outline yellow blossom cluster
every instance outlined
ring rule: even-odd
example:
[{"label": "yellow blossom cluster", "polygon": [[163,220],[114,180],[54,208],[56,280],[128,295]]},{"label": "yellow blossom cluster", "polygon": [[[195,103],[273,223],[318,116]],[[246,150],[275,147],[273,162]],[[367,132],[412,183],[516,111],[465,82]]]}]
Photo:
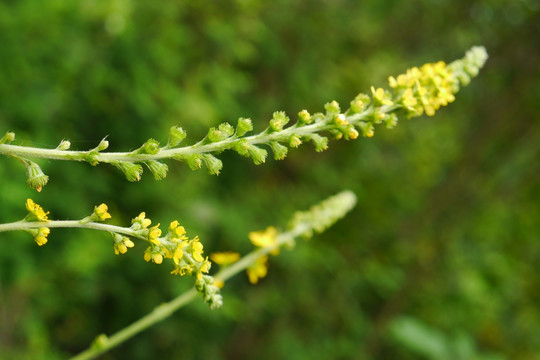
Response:
[{"label": "yellow blossom cluster", "polygon": [[458,81],[454,74],[442,60],[436,63],[429,63],[424,65],[419,68],[415,67],[408,69],[406,73],[398,75],[397,78],[390,76],[388,80],[390,87],[394,89],[397,93],[396,103],[400,104],[407,112],[409,117],[417,116],[421,115],[425,112],[428,116],[433,116],[440,107],[447,105],[455,100],[454,93]]},{"label": "yellow blossom cluster", "polygon": [[[50,212],[45,212],[41,206],[37,204],[31,199],[26,199],[26,208],[29,213],[24,220],[29,221],[48,222],[50,221],[47,216]],[[28,231],[34,236],[34,240],[37,245],[41,246],[47,243],[48,240],[47,237],[50,233],[50,229],[47,227],[41,227],[37,229],[32,229]]]},{"label": "yellow blossom cluster", "polygon": [[210,269],[211,264],[207,257],[203,257],[203,246],[197,236],[192,239],[187,238],[185,228],[176,221],[171,222],[167,233],[163,238],[159,224],[151,227],[151,220],[146,218],[146,214],[142,212],[137,217],[132,220],[132,228],[145,235],[150,243],[150,245],[145,251],[144,258],[147,262],[151,261],[157,264],[161,264],[167,258],[172,259],[175,266],[171,274],[188,275],[195,273],[199,279],[203,273],[208,273]]}]

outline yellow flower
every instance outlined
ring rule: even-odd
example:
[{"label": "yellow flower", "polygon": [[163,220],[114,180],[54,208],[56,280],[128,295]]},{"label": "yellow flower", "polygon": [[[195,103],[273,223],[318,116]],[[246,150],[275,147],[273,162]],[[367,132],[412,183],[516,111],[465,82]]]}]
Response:
[{"label": "yellow flower", "polygon": [[103,203],[98,206],[94,208],[94,213],[97,218],[97,221],[104,221],[110,218],[111,218],[111,216],[108,212],[108,206],[105,204]]},{"label": "yellow flower", "polygon": [[26,207],[29,212],[30,212],[31,218],[33,220],[42,221],[46,222],[50,220],[46,217],[49,213],[50,212],[45,212],[39,205],[33,202],[33,200],[28,198],[26,201]]},{"label": "yellow flower", "polygon": [[157,245],[160,245],[161,243],[159,239],[159,236],[160,238],[162,232],[160,228],[159,230],[159,224],[160,226],[159,222],[158,224],[149,229],[148,236],[149,241]]},{"label": "yellow flower", "polygon": [[[142,229],[146,229],[151,224],[151,220],[146,218],[145,216],[146,216],[145,212],[141,212],[138,216],[133,219],[132,220],[132,225],[138,224],[138,228],[137,226],[136,230]],[[132,228],[134,228],[133,225]]]},{"label": "yellow flower", "polygon": [[171,241],[180,240],[184,240],[188,238],[186,236],[185,238],[186,231],[184,227],[183,226],[179,226],[179,221],[175,220],[170,224],[169,229],[169,233],[171,237]]},{"label": "yellow flower", "polygon": [[384,105],[389,105],[389,106],[393,105],[390,94],[386,92],[383,88],[379,88],[375,89],[372,85],[371,89],[374,101],[375,104]]},{"label": "yellow flower", "polygon": [[240,258],[240,254],[235,252],[227,251],[229,252],[219,252],[213,253],[210,255],[210,259],[214,262],[219,265],[229,265],[239,260]]},{"label": "yellow flower", "polygon": [[202,263],[197,272],[197,279],[202,279],[203,277],[203,273],[207,273],[209,272],[211,267],[211,262],[207,259],[209,258],[205,258]]},{"label": "yellow flower", "polygon": [[265,248],[268,247],[272,247],[276,246],[276,248],[270,253],[273,255],[279,254],[279,247],[277,247],[277,242],[276,235],[277,237],[277,231],[275,227],[270,226],[266,230],[251,232],[247,235],[254,246]]},{"label": "yellow flower", "polygon": [[251,284],[256,284],[260,278],[264,278],[267,274],[268,264],[268,256],[265,255],[257,259],[253,264],[249,266],[246,270],[249,280]]},{"label": "yellow flower", "polygon": [[133,241],[128,238],[124,236],[118,236],[118,238],[115,238],[114,244],[113,248],[116,255],[122,254],[126,253],[128,248],[130,248],[134,247],[134,245]]},{"label": "yellow flower", "polygon": [[199,240],[198,236],[195,237],[195,238],[190,241],[191,248],[191,252],[194,260],[198,262],[203,262],[204,258],[202,257],[203,249],[203,245]]},{"label": "yellow flower", "polygon": [[36,245],[41,246],[47,243],[48,240],[47,237],[49,235],[50,231],[50,229],[46,227],[42,227],[44,228],[39,228],[37,234],[34,238],[34,241],[38,244]]},{"label": "yellow flower", "polygon": [[178,243],[177,242],[177,246],[175,250],[174,249],[173,260],[177,266],[178,265],[184,254],[183,250],[188,244],[187,240],[182,242]]},{"label": "yellow flower", "polygon": [[148,262],[151,260],[155,263],[157,264],[161,264],[163,260],[163,256],[160,252],[155,250],[150,247],[146,249],[144,255],[144,260]]}]

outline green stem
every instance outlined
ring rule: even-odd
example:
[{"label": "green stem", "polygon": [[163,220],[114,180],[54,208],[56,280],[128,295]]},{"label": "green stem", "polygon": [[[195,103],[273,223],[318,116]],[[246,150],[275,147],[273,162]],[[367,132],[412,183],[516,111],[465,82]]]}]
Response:
[{"label": "green stem", "polygon": [[160,305],[147,315],[138,320],[104,340],[99,346],[93,346],[73,357],[71,360],[81,360],[92,359],[129,339],[154,324],[168,317],[177,310],[193,300],[197,295],[196,289],[192,288],[171,301]]},{"label": "green stem", "polygon": [[[294,134],[300,136],[312,134],[328,130],[335,128],[335,125],[331,124],[327,121],[321,121],[308,125],[304,125],[299,127],[291,126],[280,131],[269,133],[263,132],[255,135],[243,137],[233,137],[217,142],[206,144],[198,143],[194,145],[170,149],[161,149],[157,154],[144,154],[129,152],[97,152],[94,159],[100,162],[107,163],[123,161],[134,162],[175,158],[180,158],[197,153],[199,154],[217,152],[230,149],[237,140],[242,139],[253,145],[270,143],[276,141],[283,142],[287,142],[290,136]],[[55,160],[87,161],[88,151],[75,151],[69,150],[47,149],[5,144],[0,144],[0,154],[10,155],[19,157],[40,158]],[[346,120],[354,124],[369,116],[370,111],[364,111],[364,112],[347,116]],[[388,107],[387,112],[394,110]]]},{"label": "green stem", "polygon": [[9,223],[0,224],[0,232],[22,230],[47,227],[48,228],[84,228],[118,233],[147,240],[146,237],[142,236],[136,231],[128,228],[96,222],[82,223],[77,220],[52,220],[54,221],[40,222],[34,222],[20,221]]},{"label": "green stem", "polygon": [[[170,316],[175,312],[196,298],[197,294],[196,290],[192,288],[167,303],[162,304],[157,307],[147,315],[107,338],[103,338],[99,345],[92,346],[74,357],[70,360],[81,360],[92,359],[99,355],[104,353],[146,329]],[[270,247],[260,248],[249,253],[233,264],[221,270],[215,275],[215,279],[225,281],[246,269],[259,258],[268,254],[278,247],[293,240],[311,227],[308,223],[301,223],[296,225],[293,229],[278,236],[276,240],[276,244]]]}]

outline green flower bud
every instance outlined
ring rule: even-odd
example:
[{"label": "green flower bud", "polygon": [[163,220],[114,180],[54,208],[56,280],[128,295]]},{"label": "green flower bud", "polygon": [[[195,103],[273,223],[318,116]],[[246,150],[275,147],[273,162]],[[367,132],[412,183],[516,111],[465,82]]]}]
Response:
[{"label": "green flower bud", "polygon": [[136,153],[147,154],[157,154],[160,150],[159,143],[157,140],[150,138],[152,139],[147,140],[139,149],[135,151]]},{"label": "green flower bud", "polygon": [[158,161],[152,160],[145,162],[146,165],[152,173],[153,175],[155,180],[160,180],[166,177],[168,170],[168,166],[165,164]]},{"label": "green flower bud", "polygon": [[324,107],[327,112],[328,115],[339,114],[340,112],[340,106],[338,102],[334,100],[335,101],[329,102],[331,103],[326,103]]},{"label": "green flower bud", "polygon": [[49,179],[47,175],[44,174],[39,165],[33,162],[28,160],[23,160],[26,166],[27,184],[30,188],[35,189],[39,192],[43,189],[41,188],[46,185]]},{"label": "green flower bud", "polygon": [[249,132],[253,130],[253,125],[251,119],[247,118],[239,118],[237,127],[236,132],[237,136],[242,136]]},{"label": "green flower bud", "polygon": [[108,142],[105,137],[104,139],[102,139],[98,146],[94,149],[99,152],[100,151],[106,150],[109,146],[109,142]]},{"label": "green flower bud", "polygon": [[208,136],[207,134],[208,138],[211,142],[217,142],[222,141],[233,135],[234,131],[233,127],[229,124],[227,123],[223,123],[218,126],[218,128],[213,127],[209,129]]},{"label": "green flower bud", "polygon": [[347,133],[345,134],[345,138],[348,140],[351,139],[355,140],[354,139],[358,138],[359,134],[357,130],[352,126],[350,126],[349,128],[348,126]]},{"label": "green flower bud", "polygon": [[101,349],[105,347],[109,341],[108,337],[104,334],[99,334],[94,340],[91,345],[91,349]]},{"label": "green flower bud", "polygon": [[354,100],[352,100],[350,104],[351,104],[350,111],[353,113],[358,113],[362,111],[369,105],[370,101],[371,101],[369,96],[365,94],[360,94],[356,96]]},{"label": "green flower bud", "polygon": [[15,133],[13,132],[6,132],[6,133],[0,140],[0,144],[8,143],[12,142],[15,138]]},{"label": "green flower bud", "polygon": [[224,122],[226,123],[219,124],[218,129],[228,137],[232,136],[234,133],[234,127],[228,123]]},{"label": "green flower bud", "polygon": [[373,124],[364,122],[359,122],[357,125],[357,126],[361,131],[363,136],[366,137],[371,137],[374,135],[374,131]]},{"label": "green flower bud", "polygon": [[56,149],[59,150],[68,150],[70,148],[71,144],[69,140],[62,140]]},{"label": "green flower bud", "polygon": [[243,139],[238,139],[240,140],[235,141],[233,145],[233,150],[237,152],[239,154],[243,156],[249,156],[249,151],[248,151],[250,146],[247,140]]},{"label": "green flower bud", "polygon": [[307,110],[303,110],[298,113],[299,121],[302,124],[311,124],[313,121],[310,114]]},{"label": "green flower bud", "polygon": [[395,113],[391,113],[387,115],[384,120],[386,125],[386,128],[390,129],[395,127],[396,126],[398,122],[398,118],[396,114]]},{"label": "green flower bud", "polygon": [[201,168],[202,164],[202,156],[199,154],[197,152],[186,157],[185,159],[187,163],[191,170],[196,170]]},{"label": "green flower bud", "polygon": [[223,166],[223,164],[221,160],[210,154],[202,154],[202,158],[208,170],[211,175],[219,175],[220,172]]},{"label": "green flower bud", "polygon": [[328,147],[328,138],[317,134],[312,134],[311,136],[310,134],[310,139],[314,145],[317,152],[321,152],[327,149]]},{"label": "green flower bud", "polygon": [[250,156],[256,165],[258,165],[264,163],[266,159],[267,155],[267,151],[258,147],[254,145],[250,145],[248,149],[249,156]]},{"label": "green flower bud", "polygon": [[274,111],[272,120],[270,120],[270,129],[273,131],[281,131],[283,128],[289,121],[290,120],[286,113],[282,111],[278,111],[280,112],[275,112]]},{"label": "green flower bud", "polygon": [[195,281],[195,288],[198,292],[202,293],[206,286],[206,282],[201,278]]},{"label": "green flower bud", "polygon": [[282,160],[286,157],[288,150],[288,148],[277,142],[272,142],[269,144],[271,148],[274,155],[274,159],[277,160]]},{"label": "green flower bud", "polygon": [[293,134],[289,139],[289,146],[293,148],[297,148],[298,147],[302,144],[302,140],[296,135]]},{"label": "green flower bud", "polygon": [[132,182],[136,181],[140,181],[141,176],[143,172],[143,169],[141,165],[130,162],[124,161],[120,162],[111,162],[112,166],[113,165],[122,171],[125,175],[128,181]]},{"label": "green flower bud", "polygon": [[172,126],[170,129],[169,134],[169,138],[168,142],[167,147],[175,147],[177,146],[186,138],[187,134],[185,130],[184,130],[180,127],[176,126]]}]

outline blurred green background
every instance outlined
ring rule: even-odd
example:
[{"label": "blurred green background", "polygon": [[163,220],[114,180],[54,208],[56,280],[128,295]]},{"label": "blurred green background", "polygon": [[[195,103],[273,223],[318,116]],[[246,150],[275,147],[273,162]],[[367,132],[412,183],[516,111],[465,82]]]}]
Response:
[{"label": "blurred green background", "polygon": [[[540,359],[540,64],[540,5],[534,0],[308,1],[295,0],[177,1],[5,0],[0,3],[0,132],[15,131],[18,144],[53,148],[65,137],[77,151],[93,148],[107,134],[113,151],[133,150],[151,136],[165,143],[169,126],[179,125],[188,131],[188,142],[196,142],[211,126],[243,116],[253,118],[256,129],[263,130],[273,111],[285,110],[293,117],[299,110],[322,111],[324,103],[336,99],[344,108],[358,92],[368,92],[371,85],[386,86],[386,78],[427,62],[458,59],[473,45],[485,45],[491,57],[477,79],[459,93],[455,102],[432,117],[401,121],[395,130],[378,129],[372,139],[332,142],[328,151],[318,154],[309,144],[292,151],[284,161],[255,165],[233,153],[223,153],[224,169],[217,178],[203,170],[192,172],[185,164],[171,163],[168,178],[158,183],[147,172],[140,183],[130,183],[112,166],[40,161],[51,182],[39,195],[26,187],[24,166],[11,158],[0,158],[0,222],[12,222],[25,216],[24,201],[30,196],[56,219],[80,219],[102,202],[109,204],[113,224],[126,224],[142,210],[157,224],[179,219],[191,236],[200,235],[207,252],[225,250],[249,251],[247,232],[285,223],[295,210],[303,209],[345,188],[355,191],[360,202],[351,214],[324,234],[271,259],[269,275],[254,288],[243,274],[230,281],[224,290],[224,308],[212,311],[199,300],[102,357],[113,359]],[[52,231],[48,245],[39,248],[26,233],[0,233],[0,359],[63,359],[84,349],[98,333],[111,334],[191,286],[192,280],[169,275],[170,267],[144,263],[142,245],[119,257],[114,255],[108,234],[73,229]]]}]

